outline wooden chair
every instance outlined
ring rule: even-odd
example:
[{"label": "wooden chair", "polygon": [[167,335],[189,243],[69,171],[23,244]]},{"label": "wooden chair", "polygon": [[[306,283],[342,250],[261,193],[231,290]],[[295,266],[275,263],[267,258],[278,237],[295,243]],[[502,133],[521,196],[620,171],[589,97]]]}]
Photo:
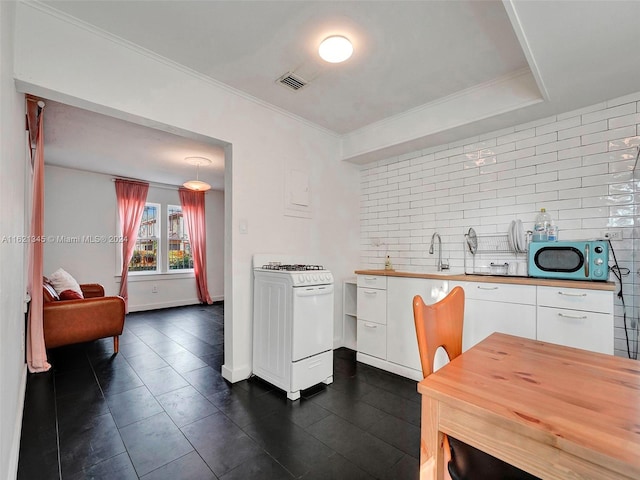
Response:
[{"label": "wooden chair", "polygon": [[[426,305],[419,295],[415,296],[413,300],[414,319],[422,370],[425,378],[434,372],[434,360],[437,349],[442,346],[451,361],[462,353],[462,339],[465,295],[462,287],[454,287],[444,299],[432,305]],[[444,442],[445,457],[450,477],[444,476],[453,480],[533,480],[537,478],[509,464],[456,439],[445,435]]]}]

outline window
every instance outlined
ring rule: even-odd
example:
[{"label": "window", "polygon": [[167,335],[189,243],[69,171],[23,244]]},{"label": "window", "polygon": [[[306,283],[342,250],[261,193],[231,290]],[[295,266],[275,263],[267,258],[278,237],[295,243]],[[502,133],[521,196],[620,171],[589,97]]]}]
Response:
[{"label": "window", "polygon": [[168,267],[169,271],[174,270],[180,270],[193,269],[193,262],[188,234],[185,228],[181,206],[169,205],[167,207],[168,243]]},{"label": "window", "polygon": [[142,216],[135,248],[129,266],[128,272],[159,272],[159,267],[158,261],[159,255],[159,239],[158,235],[160,227],[160,204],[146,203]]}]

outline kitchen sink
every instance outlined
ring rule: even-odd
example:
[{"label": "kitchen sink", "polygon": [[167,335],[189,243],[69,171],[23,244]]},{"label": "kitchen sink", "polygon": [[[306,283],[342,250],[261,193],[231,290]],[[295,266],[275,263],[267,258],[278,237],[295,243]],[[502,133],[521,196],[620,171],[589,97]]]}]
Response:
[{"label": "kitchen sink", "polygon": [[434,267],[432,268],[421,269],[415,273],[422,274],[426,274],[443,276],[464,275],[464,269],[452,269],[439,271]]}]

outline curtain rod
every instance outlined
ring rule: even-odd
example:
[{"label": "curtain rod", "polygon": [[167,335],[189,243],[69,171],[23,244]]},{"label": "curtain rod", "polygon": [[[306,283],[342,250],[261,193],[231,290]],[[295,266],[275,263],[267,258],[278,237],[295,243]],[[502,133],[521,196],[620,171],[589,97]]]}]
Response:
[{"label": "curtain rod", "polygon": [[[117,180],[127,180],[135,182],[140,182],[149,184],[150,187],[160,188],[170,190],[179,190],[182,186],[157,182],[152,182],[135,179],[124,177],[113,177],[110,181],[114,182]],[[209,191],[202,192],[206,194]]]},{"label": "curtain rod", "polygon": [[147,183],[151,187],[162,188],[172,190],[178,190],[181,186],[171,184],[167,184],[158,182],[153,182],[136,179],[124,177],[114,177],[111,179],[114,183],[117,180],[123,180],[141,183]]}]

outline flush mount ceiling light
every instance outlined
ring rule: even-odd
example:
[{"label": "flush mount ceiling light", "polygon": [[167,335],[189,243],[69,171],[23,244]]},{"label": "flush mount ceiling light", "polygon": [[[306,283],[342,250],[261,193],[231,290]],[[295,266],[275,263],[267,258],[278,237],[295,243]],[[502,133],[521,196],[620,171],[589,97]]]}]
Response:
[{"label": "flush mount ceiling light", "polygon": [[350,58],[353,52],[353,47],[350,41],[346,37],[337,35],[335,36],[330,36],[321,42],[318,52],[321,58],[326,61],[332,63],[340,63]]},{"label": "flush mount ceiling light", "polygon": [[196,180],[191,180],[184,183],[183,186],[188,189],[196,191],[205,191],[209,190],[212,186],[204,182],[199,180],[199,165],[208,165],[212,163],[212,160],[202,157],[186,157],[185,160],[190,164],[196,166]]}]

